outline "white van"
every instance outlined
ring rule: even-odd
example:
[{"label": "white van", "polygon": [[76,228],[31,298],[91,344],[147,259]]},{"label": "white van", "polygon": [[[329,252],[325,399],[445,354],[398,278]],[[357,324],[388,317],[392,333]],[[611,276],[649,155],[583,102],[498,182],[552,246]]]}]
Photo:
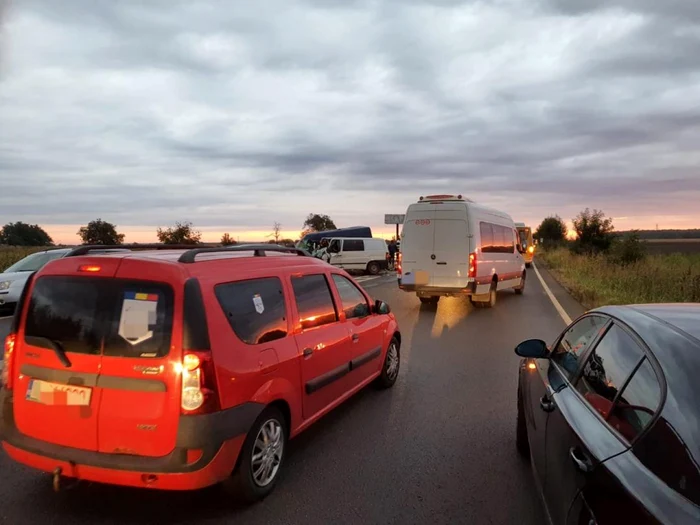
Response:
[{"label": "white van", "polygon": [[348,270],[362,270],[372,275],[376,275],[383,269],[387,269],[389,256],[387,246],[385,240],[378,238],[330,238],[327,252],[330,256],[329,263],[335,266]]},{"label": "white van", "polygon": [[432,195],[423,198],[408,207],[403,228],[401,250],[399,258],[398,277],[399,287],[404,291],[416,293],[422,303],[437,303],[441,296],[467,295],[476,307],[493,307],[496,302],[496,291],[512,289],[518,294],[522,294],[525,286],[526,271],[518,235],[512,218],[507,214],[478,204],[460,195]]}]

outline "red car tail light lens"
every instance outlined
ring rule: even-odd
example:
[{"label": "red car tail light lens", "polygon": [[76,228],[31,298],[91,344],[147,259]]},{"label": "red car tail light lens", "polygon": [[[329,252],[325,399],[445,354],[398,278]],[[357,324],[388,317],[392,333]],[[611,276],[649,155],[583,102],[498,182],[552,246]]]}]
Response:
[{"label": "red car tail light lens", "polygon": [[182,361],[181,409],[183,414],[207,413],[219,410],[220,406],[213,363],[210,351],[185,351]]},{"label": "red car tail light lens", "polygon": [[475,278],[477,273],[477,256],[476,252],[474,252],[469,254],[469,262],[468,277],[471,278]]},{"label": "red car tail light lens", "polygon": [[12,383],[14,364],[14,352],[16,340],[16,334],[12,333],[6,337],[4,347],[4,365],[2,373],[0,385],[1,383],[7,391],[12,389]]}]

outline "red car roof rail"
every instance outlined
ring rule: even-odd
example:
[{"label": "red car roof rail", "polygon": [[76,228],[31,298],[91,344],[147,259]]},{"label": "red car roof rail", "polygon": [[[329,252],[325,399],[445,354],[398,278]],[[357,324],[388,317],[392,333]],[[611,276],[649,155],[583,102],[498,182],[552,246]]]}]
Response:
[{"label": "red car roof rail", "polygon": [[77,247],[71,250],[65,257],[73,257],[91,254],[120,253],[138,250],[187,250],[178,258],[178,262],[189,264],[196,262],[197,255],[208,253],[241,252],[252,251],[255,257],[266,256],[266,252],[271,252],[295,254],[299,256],[310,256],[309,252],[301,249],[267,244],[243,244],[232,246],[204,247],[194,248],[192,244],[173,244],[153,243],[151,244],[136,244],[108,246],[104,245],[86,245]]},{"label": "red car roof rail", "polygon": [[266,252],[271,252],[295,254],[298,256],[311,256],[308,252],[302,249],[279,246],[267,244],[246,244],[242,245],[221,247],[213,247],[189,249],[179,257],[178,262],[189,264],[196,262],[196,256],[203,253],[238,252],[253,251],[255,257],[266,256]]},{"label": "red car roof rail", "polygon": [[64,256],[66,257],[83,256],[92,253],[109,253],[114,252],[119,253],[137,250],[176,250],[180,249],[189,250],[193,248],[193,244],[174,244],[152,243],[144,244],[105,245],[85,245],[74,248]]}]

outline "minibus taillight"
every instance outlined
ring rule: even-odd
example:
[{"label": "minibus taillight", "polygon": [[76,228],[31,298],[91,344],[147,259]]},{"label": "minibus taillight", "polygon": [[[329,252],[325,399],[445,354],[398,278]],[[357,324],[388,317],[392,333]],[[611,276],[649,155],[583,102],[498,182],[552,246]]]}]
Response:
[{"label": "minibus taillight", "polygon": [[182,372],[181,403],[182,413],[188,415],[214,412],[219,410],[220,406],[214,367],[210,351],[192,351],[186,350],[183,355],[181,368]]},{"label": "minibus taillight", "polygon": [[477,273],[477,260],[476,253],[474,252],[469,254],[469,264],[468,277],[471,278],[475,278]]}]

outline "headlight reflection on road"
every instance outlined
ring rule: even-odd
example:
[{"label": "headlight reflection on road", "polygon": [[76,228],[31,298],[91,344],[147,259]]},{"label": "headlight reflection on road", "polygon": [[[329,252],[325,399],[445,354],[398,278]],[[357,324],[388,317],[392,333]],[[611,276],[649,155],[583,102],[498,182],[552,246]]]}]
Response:
[{"label": "headlight reflection on road", "polygon": [[455,298],[447,298],[443,297],[440,302],[437,312],[435,314],[431,331],[431,339],[440,339],[445,333],[450,331],[454,328],[467,317],[469,311],[467,306],[468,302],[459,297]]}]

